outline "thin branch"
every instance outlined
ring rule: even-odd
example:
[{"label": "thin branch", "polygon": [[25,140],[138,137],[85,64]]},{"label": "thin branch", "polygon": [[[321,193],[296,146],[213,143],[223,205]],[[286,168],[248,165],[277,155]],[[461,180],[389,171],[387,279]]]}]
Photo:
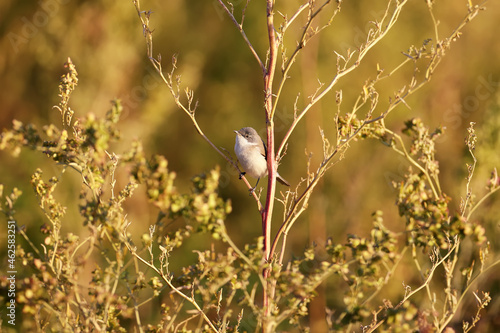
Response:
[{"label": "thin branch", "polygon": [[437,200],[440,196],[437,191],[434,184],[433,179],[428,173],[426,168],[422,167],[418,162],[414,160],[408,152],[402,139],[401,136],[390,130],[384,127],[385,131],[390,134],[398,140],[402,148],[402,150],[400,150],[393,146],[393,150],[405,157],[410,163],[416,167],[424,174],[427,179],[432,191],[435,198]]},{"label": "thin branch", "polygon": [[223,2],[222,0],[218,0],[219,3],[234,24],[240,32],[242,36],[254,57],[257,61],[263,73],[266,73],[266,68],[264,64],[257,53],[255,49],[251,43],[246,35],[246,34],[243,29],[244,13],[245,12],[248,5],[248,0],[242,16],[241,24],[239,23],[231,12]]},{"label": "thin branch", "polygon": [[[406,294],[400,302],[393,308],[397,309],[401,307],[407,300],[420,291],[424,288],[426,288],[430,283],[437,268],[454,252],[456,248],[459,243],[457,238],[455,238],[455,243],[450,249],[447,254],[432,266],[428,273],[427,277],[423,283],[416,289]],[[378,327],[385,322],[386,318],[383,318],[365,331],[366,333],[374,332],[376,329]]]},{"label": "thin branch", "polygon": [[433,265],[429,272],[428,273],[427,277],[422,285],[421,285],[416,289],[406,295],[405,296],[395,308],[397,308],[396,309],[400,307],[410,298],[424,288],[427,287],[432,279],[433,275],[438,267],[443,264],[443,262],[447,260],[450,255],[455,251],[460,243],[459,242],[457,237],[455,237],[455,242],[454,244],[446,254],[446,255]]},{"label": "thin branch", "polygon": [[284,33],[297,17],[301,14],[303,10],[309,7],[309,4],[304,4],[299,7],[299,8],[290,19],[286,19],[285,25],[282,28],[281,34],[282,33]]},{"label": "thin branch", "polygon": [[397,268],[404,257],[405,254],[408,249],[408,246],[405,246],[399,255],[398,259],[388,271],[384,280],[384,283],[377,285],[376,290],[360,304],[362,306],[370,302],[375,296],[379,294],[379,293],[387,284],[392,276],[393,276],[396,269]]},{"label": "thin branch", "polygon": [[[473,284],[488,271],[494,267],[498,265],[500,265],[500,260],[497,260],[494,262],[489,266],[473,278],[462,293],[458,300],[457,299],[457,304],[461,304],[463,300],[467,293],[470,289]],[[456,310],[455,312],[451,314],[443,324],[438,331],[442,331],[449,323],[452,320],[456,313]]]},{"label": "thin branch", "polygon": [[193,298],[186,295],[173,285],[170,277],[165,276],[163,271],[160,270],[150,262],[147,261],[138,255],[135,250],[129,243],[125,243],[130,252],[134,256],[140,261],[150,268],[161,277],[174,292],[194,306],[198,312],[209,326],[214,332],[218,332],[218,330],[204,312],[198,304]]},{"label": "thin branch", "polygon": [[485,200],[495,193],[500,190],[500,187],[497,187],[484,195],[469,211],[469,212],[466,217],[467,220],[470,220],[471,216],[477,208],[481,206]]},{"label": "thin branch", "polygon": [[[298,218],[307,207],[308,201],[313,190],[326,172],[332,165],[331,162],[334,157],[340,152],[344,151],[348,147],[350,142],[363,130],[365,126],[383,118],[383,115],[369,120],[365,120],[355,132],[340,144],[331,152],[325,152],[325,156],[314,176],[309,180],[307,186],[292,204],[286,217],[279,229],[273,241],[270,255],[273,255],[282,234],[287,233]],[[299,208],[299,203],[304,202],[300,209]]]},{"label": "thin branch", "polygon": [[[249,268],[253,268],[255,266],[252,262],[236,245],[229,236],[226,229],[225,225],[221,222],[221,227],[223,231],[222,234],[223,239],[227,242],[230,246],[240,257],[249,267]],[[265,282],[261,274],[258,274],[260,280],[263,286]]]}]

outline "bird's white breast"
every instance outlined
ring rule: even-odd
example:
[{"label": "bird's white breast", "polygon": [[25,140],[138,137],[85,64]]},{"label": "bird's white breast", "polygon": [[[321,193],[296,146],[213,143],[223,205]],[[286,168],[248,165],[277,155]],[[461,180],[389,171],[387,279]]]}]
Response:
[{"label": "bird's white breast", "polygon": [[[260,149],[256,144],[251,143],[237,135],[236,139],[235,148],[235,152],[240,163],[246,173],[251,176],[255,178],[261,178],[267,175],[267,163],[263,155],[261,154]],[[242,153],[245,151],[245,154]]]}]

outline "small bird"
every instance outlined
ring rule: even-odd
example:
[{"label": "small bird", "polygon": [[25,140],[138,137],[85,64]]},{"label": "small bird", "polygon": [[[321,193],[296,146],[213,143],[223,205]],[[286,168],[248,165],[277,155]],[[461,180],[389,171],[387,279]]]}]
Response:
[{"label": "small bird", "polygon": [[[257,179],[257,184],[249,191],[253,192],[257,186],[260,178],[267,176],[268,172],[267,165],[267,149],[265,144],[254,128],[250,127],[245,127],[237,131],[235,129],[236,137],[235,145],[234,149],[237,157],[245,172],[241,175],[247,174]],[[289,187],[291,185],[277,173],[276,179],[282,184]]]}]

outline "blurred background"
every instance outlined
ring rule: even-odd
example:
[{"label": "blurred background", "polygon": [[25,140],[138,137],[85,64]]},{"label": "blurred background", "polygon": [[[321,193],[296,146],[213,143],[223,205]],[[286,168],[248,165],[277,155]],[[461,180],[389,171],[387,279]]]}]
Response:
[{"label": "blurred background", "polygon": [[[110,99],[119,98],[125,108],[120,127],[124,138],[113,148],[116,153],[124,152],[134,139],[142,140],[148,155],[161,154],[167,156],[170,170],[177,172],[176,186],[183,192],[189,191],[191,177],[220,165],[222,175],[219,195],[232,201],[233,211],[226,222],[230,234],[239,246],[254,241],[262,233],[255,203],[235,171],[199,137],[187,116],[176,107],[169,92],[148,61],[142,28],[132,1],[78,1],[57,0],[25,1],[2,0],[0,8],[0,128],[10,128],[14,119],[41,126],[51,123],[61,125],[60,113],[51,107],[58,104],[58,84],[69,56],[79,72],[79,84],[69,101],[77,118],[91,112],[101,117],[110,107]],[[432,129],[443,125],[447,130],[437,146],[443,192],[452,197],[452,207],[457,210],[465,191],[466,162],[472,163],[463,141],[470,121],[476,122],[478,168],[473,183],[474,190],[480,196],[493,167],[500,167],[500,120],[498,87],[500,83],[499,1],[488,1],[479,16],[466,26],[464,33],[448,52],[429,84],[406,100],[411,110],[401,104],[386,120],[387,127],[399,133],[405,120],[419,116]],[[183,85],[192,88],[199,103],[197,118],[206,135],[218,146],[233,152],[235,130],[249,125],[262,132],[265,127],[262,73],[238,31],[215,1],[141,1],[142,10],[152,10],[151,22],[154,29],[154,55],[162,54],[164,70],[170,70],[171,55],[178,54],[178,69]],[[398,215],[392,181],[401,180],[409,164],[379,142],[366,140],[352,144],[344,159],[330,170],[312,197],[309,210],[292,230],[287,256],[298,255],[311,243],[321,244],[332,235],[334,242],[343,243],[348,233],[367,236],[371,226],[371,212],[383,210],[386,225],[394,231],[404,230],[404,222]],[[286,155],[281,162],[280,172],[294,187],[306,173],[306,152],[313,152],[312,167],[316,168],[322,157],[320,126],[334,142],[335,91],[343,91],[342,113],[349,112],[365,80],[375,77],[377,64],[388,72],[403,61],[410,46],[420,47],[425,40],[435,36],[425,1],[415,1],[405,7],[395,29],[371,51],[362,66],[342,80],[324,100],[313,108],[291,137]],[[381,19],[386,1],[343,2],[341,11],[329,28],[309,42],[295,64],[276,114],[276,141],[280,141],[292,121],[294,104],[298,95],[298,104],[303,105],[321,82],[328,83],[335,73],[336,53],[345,54],[347,49],[355,50],[365,40],[372,21]],[[61,170],[41,154],[23,152],[19,158],[13,158],[4,150],[0,154],[0,181],[9,193],[14,186],[25,192],[18,205],[18,223],[26,225],[28,234],[36,240],[41,238],[38,229],[45,220],[36,203],[29,181],[36,168],[44,164],[45,177],[60,175]],[[267,49],[265,6],[261,1],[252,1],[248,6],[243,28],[263,60]],[[77,175],[66,173],[66,180],[59,185],[59,198],[68,208],[65,231],[77,232],[83,228],[77,208],[80,180]],[[440,38],[448,36],[467,13],[466,1],[437,1],[434,7]],[[126,204],[133,229],[141,236],[156,219],[157,213],[140,192]],[[499,247],[498,194],[483,205],[475,214],[486,228],[495,253]],[[381,106],[398,89],[407,83],[414,69],[411,65],[379,88]],[[305,20],[302,16],[290,29],[286,42],[290,54]],[[278,12],[291,16],[301,2],[288,1],[276,4]],[[500,312],[500,300],[494,299],[486,317],[500,325],[492,314]],[[482,282],[484,289],[499,290],[499,279]],[[246,1],[234,1],[234,14],[239,18]],[[342,303],[331,294],[326,284],[326,304]],[[322,14],[320,20],[325,23],[331,13],[332,9]],[[280,221],[281,208],[278,203],[274,221]],[[124,186],[128,179],[122,178],[117,186]],[[188,250],[185,258],[195,258]],[[208,245],[211,239],[196,244]]]}]

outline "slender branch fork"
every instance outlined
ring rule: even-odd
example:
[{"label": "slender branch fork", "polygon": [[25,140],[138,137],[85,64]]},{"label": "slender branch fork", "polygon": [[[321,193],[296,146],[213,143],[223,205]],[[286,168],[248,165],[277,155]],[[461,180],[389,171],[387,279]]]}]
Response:
[{"label": "slender branch fork", "polygon": [[[163,272],[163,267],[160,269],[155,266],[152,260],[148,261],[144,259],[136,253],[136,249],[126,241],[126,246],[133,256],[158,274],[169,287],[177,294],[182,298],[187,301],[191,304],[196,308],[197,312],[203,319],[207,324],[213,332],[219,332],[218,330],[202,309],[198,304],[194,298],[187,295],[183,293],[171,283],[171,278]],[[151,249],[148,250],[152,253]]]},{"label": "slender branch fork", "polygon": [[[243,15],[241,23],[238,22],[231,11],[229,9],[224,3],[222,0],[218,0],[219,3],[223,9],[238,29],[250,50],[253,55],[259,64],[259,66],[261,69],[264,75],[266,74],[266,68],[264,64],[260,58],[258,54],[249,40],[243,28],[243,23],[244,17]],[[247,0],[247,5],[248,3],[249,0]]]}]

